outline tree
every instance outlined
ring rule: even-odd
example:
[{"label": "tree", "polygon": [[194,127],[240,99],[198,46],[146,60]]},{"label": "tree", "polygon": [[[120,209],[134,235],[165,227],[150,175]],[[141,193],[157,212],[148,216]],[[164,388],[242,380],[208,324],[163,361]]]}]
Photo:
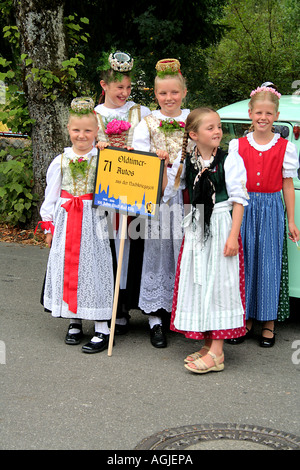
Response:
[{"label": "tree", "polygon": [[[63,61],[67,59],[65,35],[63,18],[64,8],[64,0],[17,0],[14,2],[16,21],[20,34],[20,41],[21,53],[24,60],[24,88],[26,93],[30,117],[35,120],[32,130],[33,162],[33,168],[35,180],[35,191],[42,199],[45,188],[45,175],[50,162],[66,145],[68,141],[66,126],[68,115],[69,94],[62,93],[58,86],[57,98],[53,100],[53,96],[48,96],[44,85],[51,77],[46,75],[48,71],[59,76]],[[36,79],[35,72],[44,71],[45,76],[40,79]],[[52,95],[56,95],[55,83],[52,90]]]}]

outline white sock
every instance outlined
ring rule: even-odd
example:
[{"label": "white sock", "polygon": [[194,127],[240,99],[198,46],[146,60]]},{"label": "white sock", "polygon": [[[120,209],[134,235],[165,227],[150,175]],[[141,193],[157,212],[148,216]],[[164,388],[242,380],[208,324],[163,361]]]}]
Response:
[{"label": "white sock", "polygon": [[150,329],[151,329],[156,325],[158,325],[156,324],[162,325],[162,321],[161,318],[153,315],[149,315],[149,321]]},{"label": "white sock", "polygon": [[[107,321],[95,321],[95,332],[100,333],[104,333],[102,334],[108,335],[110,334],[110,330],[109,330]],[[96,336],[92,336],[94,337],[90,340],[93,342],[98,342],[103,341],[102,339]]]},{"label": "white sock", "polygon": [[[69,329],[70,334],[77,334],[81,332],[81,329],[77,328],[73,326],[71,329],[70,331]],[[82,324],[82,320],[78,319],[70,319],[70,325],[73,324],[73,325],[77,324],[80,325]]]},{"label": "white sock", "polygon": [[123,318],[116,318],[116,324],[121,325],[127,325],[127,318],[125,317],[121,317]]}]

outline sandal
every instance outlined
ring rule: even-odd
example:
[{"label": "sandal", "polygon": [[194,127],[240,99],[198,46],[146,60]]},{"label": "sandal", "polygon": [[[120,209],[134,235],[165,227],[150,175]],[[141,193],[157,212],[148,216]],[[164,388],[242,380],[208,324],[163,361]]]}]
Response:
[{"label": "sandal", "polygon": [[189,366],[191,365],[185,363],[185,367],[190,371],[196,373],[205,373],[213,371],[222,371],[224,368],[224,363],[219,362],[224,359],[224,354],[222,354],[218,357],[213,353],[209,350],[207,354],[208,354],[213,358],[214,362],[214,366],[208,367],[206,363],[200,358],[196,359],[192,364],[196,366],[195,368]]},{"label": "sandal", "polygon": [[[209,347],[204,345],[201,349],[201,350],[191,354],[187,356],[184,360],[185,364],[186,363],[192,362],[202,357],[203,355],[199,352],[203,349],[207,349],[205,350],[209,351]],[[192,358],[193,359],[188,359],[188,358]]]}]

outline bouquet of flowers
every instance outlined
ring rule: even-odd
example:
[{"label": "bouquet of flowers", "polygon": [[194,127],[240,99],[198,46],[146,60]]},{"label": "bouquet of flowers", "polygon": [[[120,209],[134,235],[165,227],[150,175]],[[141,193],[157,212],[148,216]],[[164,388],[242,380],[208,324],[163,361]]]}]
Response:
[{"label": "bouquet of flowers", "polygon": [[121,148],[126,146],[128,135],[127,131],[131,128],[131,123],[127,121],[115,118],[105,123],[105,132],[108,136],[108,140],[111,146],[119,147]]},{"label": "bouquet of flowers", "polygon": [[78,175],[85,176],[88,165],[88,160],[87,156],[75,156],[77,157],[71,159],[69,163],[69,165],[71,172],[73,178],[76,178]]},{"label": "bouquet of flowers", "polygon": [[131,126],[131,124],[129,122],[121,120],[114,119],[108,123],[106,127],[105,133],[109,135],[116,134],[120,135],[121,134],[124,132],[126,132]]},{"label": "bouquet of flowers", "polygon": [[159,130],[167,134],[179,130],[184,131],[185,125],[186,124],[182,121],[176,121],[175,119],[169,118],[170,119],[162,120],[161,119],[159,126]]}]

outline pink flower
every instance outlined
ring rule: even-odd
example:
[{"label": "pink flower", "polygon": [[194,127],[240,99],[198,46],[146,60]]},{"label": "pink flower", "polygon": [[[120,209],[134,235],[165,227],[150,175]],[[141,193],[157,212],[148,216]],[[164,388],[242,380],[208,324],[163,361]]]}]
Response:
[{"label": "pink flower", "polygon": [[108,123],[105,132],[107,134],[122,134],[122,132],[127,131],[131,126],[130,122],[114,119],[112,121]]}]

